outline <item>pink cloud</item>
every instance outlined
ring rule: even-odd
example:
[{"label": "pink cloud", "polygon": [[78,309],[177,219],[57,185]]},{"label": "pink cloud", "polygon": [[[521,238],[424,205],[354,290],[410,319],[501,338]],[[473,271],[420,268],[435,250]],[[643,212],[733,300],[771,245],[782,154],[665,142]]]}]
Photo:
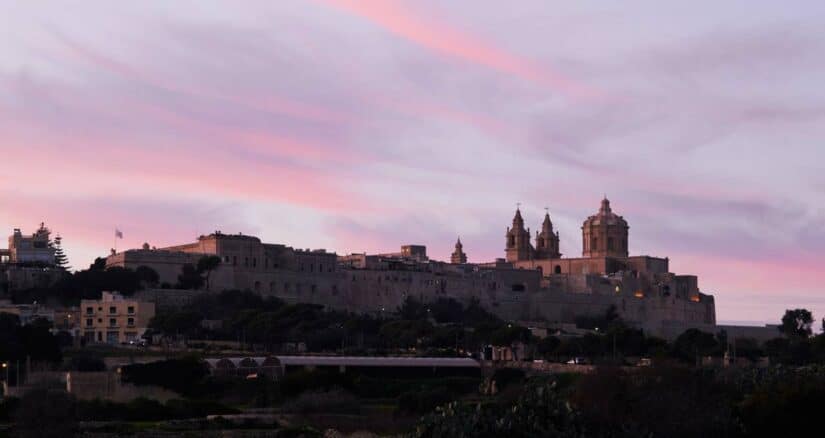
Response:
[{"label": "pink cloud", "polygon": [[143,84],[170,92],[218,101],[227,104],[238,105],[253,109],[317,122],[341,124],[354,122],[350,115],[346,113],[319,106],[288,99],[267,93],[255,96],[243,96],[236,94],[225,94],[217,93],[213,90],[199,89],[180,81],[171,81],[145,70],[138,69],[128,64],[79,44],[67,37],[56,33],[55,36],[67,50],[55,52],[56,55],[82,62],[89,66],[101,69],[126,80]]},{"label": "pink cloud", "polygon": [[424,17],[395,0],[323,0],[326,4],[359,16],[368,20],[394,34],[422,46],[447,56],[481,65],[494,70],[513,75],[543,85],[551,87],[575,97],[590,98],[597,97],[601,94],[593,89],[523,58],[505,51],[477,37],[464,33],[438,21],[433,17]]}]

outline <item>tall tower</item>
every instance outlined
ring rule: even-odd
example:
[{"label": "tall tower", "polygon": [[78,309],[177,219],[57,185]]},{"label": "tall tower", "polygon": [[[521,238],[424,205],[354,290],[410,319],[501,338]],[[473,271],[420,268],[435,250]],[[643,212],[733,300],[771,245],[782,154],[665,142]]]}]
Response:
[{"label": "tall tower", "polygon": [[554,233],[553,226],[548,213],[545,216],[542,226],[542,231],[539,233],[537,232],[536,240],[535,259],[553,259],[560,258],[561,254],[559,251],[559,236],[557,232]]},{"label": "tall tower", "polygon": [[467,264],[467,257],[463,250],[463,246],[461,242],[459,237],[455,245],[455,250],[451,256],[451,264]]},{"label": "tall tower", "polygon": [[530,242],[530,234],[529,229],[525,230],[523,220],[519,209],[517,208],[513,221],[512,226],[507,228],[506,237],[506,260],[509,262],[523,261],[532,259],[533,253],[533,248]]},{"label": "tall tower", "polygon": [[628,234],[629,227],[624,218],[612,212],[609,200],[605,197],[597,214],[586,219],[582,227],[583,243],[583,257],[628,257]]}]

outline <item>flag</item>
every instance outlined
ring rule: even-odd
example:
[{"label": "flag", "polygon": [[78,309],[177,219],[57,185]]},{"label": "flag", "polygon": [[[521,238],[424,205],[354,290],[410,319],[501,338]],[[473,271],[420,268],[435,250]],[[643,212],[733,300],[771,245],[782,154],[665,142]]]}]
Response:
[{"label": "flag", "polygon": [[116,229],[115,230],[115,237],[118,238],[122,239],[123,238],[123,234],[120,230]]}]

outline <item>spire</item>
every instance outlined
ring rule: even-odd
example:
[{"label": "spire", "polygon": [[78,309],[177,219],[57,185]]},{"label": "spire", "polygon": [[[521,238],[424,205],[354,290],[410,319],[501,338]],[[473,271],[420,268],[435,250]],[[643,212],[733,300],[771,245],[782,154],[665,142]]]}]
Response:
[{"label": "spire", "polygon": [[[517,207],[517,209],[513,219],[513,228],[518,229],[524,228],[523,227],[523,219],[519,207]],[[516,205],[520,206],[520,203]]]},{"label": "spire", "polygon": [[547,212],[544,218],[544,220],[542,226],[542,231],[546,233],[552,233],[552,231],[553,227],[552,222],[549,216],[549,212]]},{"label": "spire", "polygon": [[455,246],[457,248],[462,248],[463,246],[460,239],[460,236],[459,235],[456,243]]}]

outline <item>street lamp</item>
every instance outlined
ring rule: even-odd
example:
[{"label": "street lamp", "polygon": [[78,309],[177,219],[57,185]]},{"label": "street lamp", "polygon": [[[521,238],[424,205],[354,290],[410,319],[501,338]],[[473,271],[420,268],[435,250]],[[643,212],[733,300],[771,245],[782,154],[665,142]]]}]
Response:
[{"label": "street lamp", "polygon": [[9,382],[9,364],[5,362],[3,363],[2,364],[2,368],[5,369],[6,373],[6,377],[5,381],[8,388]]}]

